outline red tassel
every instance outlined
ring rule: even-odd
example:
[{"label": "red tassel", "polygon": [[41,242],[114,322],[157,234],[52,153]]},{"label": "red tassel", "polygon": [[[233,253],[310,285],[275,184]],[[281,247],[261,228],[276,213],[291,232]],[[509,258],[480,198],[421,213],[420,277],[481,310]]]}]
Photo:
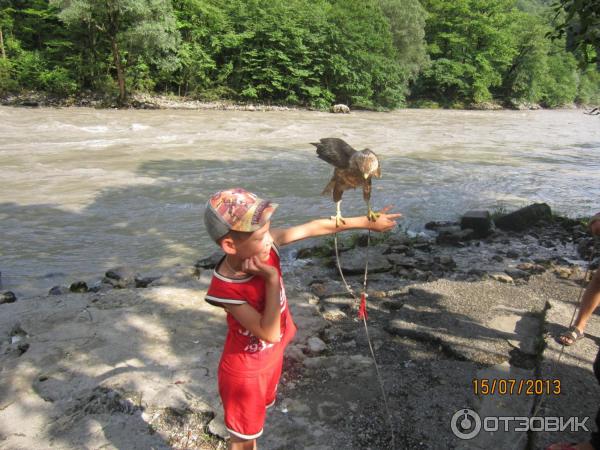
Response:
[{"label": "red tassel", "polygon": [[366,307],[366,293],[363,292],[361,296],[360,306],[358,312],[358,318],[367,320],[368,319],[368,315]]}]

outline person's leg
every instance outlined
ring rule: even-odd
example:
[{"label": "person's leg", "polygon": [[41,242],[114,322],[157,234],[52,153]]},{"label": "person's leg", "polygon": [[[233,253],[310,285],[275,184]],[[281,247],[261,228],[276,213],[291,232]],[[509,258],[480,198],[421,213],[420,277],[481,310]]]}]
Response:
[{"label": "person's leg", "polygon": [[[600,269],[596,270],[590,282],[586,288],[581,302],[581,306],[579,310],[573,326],[582,333],[583,333],[586,326],[591,316],[595,310],[600,304]],[[571,345],[575,340],[568,335],[564,334],[559,337],[562,344]]]},{"label": "person's leg", "polygon": [[257,448],[256,439],[262,435],[265,416],[265,387],[266,383],[261,375],[255,376],[238,376],[219,370],[218,376],[219,392],[223,405],[225,426],[230,434],[228,448],[234,450],[253,450]]},{"label": "person's leg", "polygon": [[230,435],[228,450],[256,450],[256,439],[245,440],[233,435]]}]

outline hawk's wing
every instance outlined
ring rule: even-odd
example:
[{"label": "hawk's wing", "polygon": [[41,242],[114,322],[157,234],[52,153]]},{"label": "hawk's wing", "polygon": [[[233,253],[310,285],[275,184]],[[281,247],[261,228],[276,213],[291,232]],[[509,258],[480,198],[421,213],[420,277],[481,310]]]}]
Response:
[{"label": "hawk's wing", "polygon": [[356,151],[351,146],[341,139],[337,138],[325,138],[320,139],[320,143],[310,143],[317,147],[317,154],[319,158],[341,169],[345,169],[349,167],[349,162],[350,158]]}]

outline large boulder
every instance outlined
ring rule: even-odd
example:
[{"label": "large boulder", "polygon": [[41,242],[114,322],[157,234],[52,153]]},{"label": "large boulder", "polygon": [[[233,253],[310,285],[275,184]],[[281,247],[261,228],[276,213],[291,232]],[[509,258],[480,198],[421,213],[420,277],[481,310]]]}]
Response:
[{"label": "large boulder", "polygon": [[15,295],[12,291],[8,291],[0,293],[0,304],[10,303],[14,303],[17,299]]},{"label": "large boulder", "polygon": [[447,227],[442,227],[438,229],[438,235],[436,239],[436,243],[442,245],[452,245],[459,246],[465,241],[472,239],[474,236],[474,231],[471,229],[462,229],[458,226],[451,226]]},{"label": "large boulder", "polygon": [[215,267],[224,255],[223,251],[214,251],[210,256],[200,259],[195,263],[195,267],[205,269],[214,269]]},{"label": "large boulder", "polygon": [[345,114],[350,113],[350,109],[347,105],[343,104],[336,104],[331,107],[331,112],[334,113],[343,113]]},{"label": "large boulder", "polygon": [[489,211],[485,210],[472,210],[467,212],[462,216],[460,224],[461,229],[472,229],[477,237],[483,237],[487,236],[490,232],[492,223]]},{"label": "large boulder", "polygon": [[103,280],[103,282],[111,285],[115,288],[132,288],[136,287],[136,280],[141,279],[140,275],[131,268],[127,267],[117,267],[107,271]]},{"label": "large boulder", "polygon": [[551,208],[545,203],[536,203],[520,209],[496,219],[495,223],[498,228],[505,230],[522,231],[534,225],[541,220],[551,219],[552,215]]}]

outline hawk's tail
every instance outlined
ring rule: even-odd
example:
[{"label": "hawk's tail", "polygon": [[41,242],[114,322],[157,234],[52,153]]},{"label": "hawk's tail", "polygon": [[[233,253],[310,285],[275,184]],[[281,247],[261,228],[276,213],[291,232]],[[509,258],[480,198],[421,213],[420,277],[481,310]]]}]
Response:
[{"label": "hawk's tail", "polygon": [[335,180],[331,179],[329,182],[322,192],[321,195],[325,195],[324,196],[328,195],[332,193],[335,185]]}]

